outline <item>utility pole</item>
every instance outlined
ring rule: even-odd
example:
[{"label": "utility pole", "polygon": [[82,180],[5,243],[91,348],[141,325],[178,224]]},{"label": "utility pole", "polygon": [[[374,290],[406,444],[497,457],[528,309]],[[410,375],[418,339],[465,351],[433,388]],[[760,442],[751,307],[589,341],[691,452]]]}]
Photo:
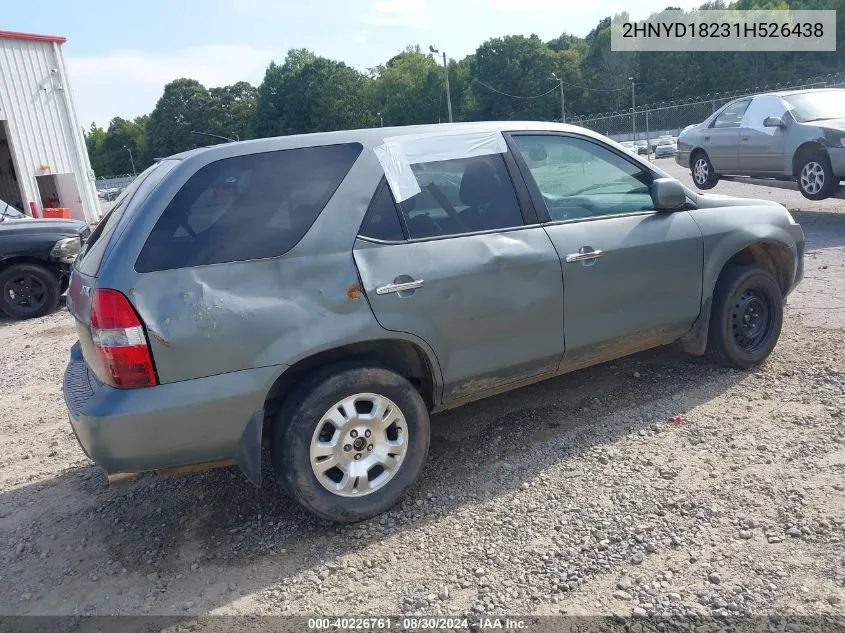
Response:
[{"label": "utility pole", "polygon": [[[447,97],[448,117],[450,123],[453,123],[452,109],[449,79],[447,57],[445,50],[442,54],[444,70],[445,84]],[[441,52],[431,44],[429,48],[432,54],[437,54]]]},{"label": "utility pole", "polygon": [[633,77],[629,77],[628,79],[631,83],[632,97],[632,124],[633,136],[635,141],[637,140],[636,125],[635,100],[635,83]]},{"label": "utility pole", "polygon": [[554,72],[550,75],[559,82],[560,91],[561,97],[561,113],[562,123],[566,123],[565,112],[565,98],[563,81]]}]

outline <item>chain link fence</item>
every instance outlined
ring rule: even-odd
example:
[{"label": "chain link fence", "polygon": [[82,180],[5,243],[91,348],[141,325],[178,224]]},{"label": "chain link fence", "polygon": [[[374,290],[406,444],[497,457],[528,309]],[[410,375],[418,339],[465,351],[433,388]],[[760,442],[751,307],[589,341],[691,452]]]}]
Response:
[{"label": "chain link fence", "polygon": [[113,176],[96,178],[95,185],[99,196],[102,200],[113,201],[119,194],[125,188],[133,181],[136,175],[132,174],[124,174]]},{"label": "chain link fence", "polygon": [[737,98],[767,92],[790,89],[837,87],[845,87],[845,73],[840,73],[809,78],[792,83],[766,85],[738,91],[709,94],[674,101],[639,105],[634,109],[630,108],[602,114],[567,117],[567,123],[583,126],[618,141],[645,140],[652,142],[661,136],[667,135],[676,136],[688,125],[699,123],[707,118],[720,107]]}]

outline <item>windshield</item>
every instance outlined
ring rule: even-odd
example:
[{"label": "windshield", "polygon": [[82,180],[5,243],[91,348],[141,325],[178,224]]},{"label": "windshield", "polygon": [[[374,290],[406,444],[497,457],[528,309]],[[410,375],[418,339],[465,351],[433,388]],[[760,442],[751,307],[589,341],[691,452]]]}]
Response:
[{"label": "windshield", "polygon": [[830,90],[789,95],[783,98],[796,121],[802,123],[821,120],[845,118],[845,90]]},{"label": "windshield", "polygon": [[19,219],[29,217],[19,211],[14,207],[8,204],[4,201],[0,199],[0,223],[6,219]]}]

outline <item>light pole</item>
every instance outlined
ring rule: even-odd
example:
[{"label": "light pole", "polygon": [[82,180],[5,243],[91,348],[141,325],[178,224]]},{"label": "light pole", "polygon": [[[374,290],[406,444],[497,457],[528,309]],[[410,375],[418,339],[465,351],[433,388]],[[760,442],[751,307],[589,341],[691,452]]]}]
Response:
[{"label": "light pole", "polygon": [[131,149],[127,146],[126,145],[122,146],[128,151],[132,168],[133,176],[136,176],[137,174],[134,163],[134,160]]},{"label": "light pole", "polygon": [[632,125],[634,141],[638,140],[637,139],[636,125],[635,102],[635,83],[633,77],[628,77],[628,79],[631,83],[632,97]]},{"label": "light pole", "polygon": [[562,79],[557,76],[553,71],[550,76],[559,82],[561,97],[561,109],[562,123],[566,123],[565,116],[565,99],[563,83]]},{"label": "light pole", "polygon": [[[447,98],[448,116],[450,124],[453,122],[452,109],[448,71],[447,57],[445,51],[442,54],[443,59],[445,82]],[[441,52],[431,44],[429,48],[432,54],[437,54]]]},{"label": "light pole", "polygon": [[383,127],[383,119],[381,111],[376,114],[379,116],[380,122],[380,127]]}]

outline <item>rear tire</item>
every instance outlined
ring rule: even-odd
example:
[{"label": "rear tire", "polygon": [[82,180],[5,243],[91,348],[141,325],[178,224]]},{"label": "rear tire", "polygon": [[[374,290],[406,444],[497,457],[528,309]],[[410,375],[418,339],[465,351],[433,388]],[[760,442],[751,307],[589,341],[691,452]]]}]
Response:
[{"label": "rear tire", "polygon": [[698,188],[702,190],[712,189],[719,181],[719,175],[715,173],[713,166],[707,154],[702,150],[698,150],[693,155],[691,161],[691,173],[693,181]]},{"label": "rear tire", "polygon": [[829,158],[824,152],[815,151],[801,159],[797,177],[797,183],[800,191],[805,198],[816,201],[829,198],[839,186],[839,181],[834,175]]},{"label": "rear tire", "polygon": [[24,319],[40,317],[52,312],[58,304],[60,296],[60,287],[59,280],[52,271],[43,266],[27,263],[13,264],[0,273],[0,311],[15,319]]},{"label": "rear tire", "polygon": [[783,295],[774,277],[765,268],[753,267],[729,267],[722,272],[715,288],[711,314],[706,354],[710,359],[721,365],[743,369],[757,365],[767,358],[774,348],[781,332],[783,317]]},{"label": "rear tire", "polygon": [[372,367],[360,367],[324,372],[306,380],[281,408],[274,422],[271,441],[272,460],[277,480],[287,493],[313,514],[330,521],[349,523],[366,519],[386,511],[400,500],[417,479],[427,455],[430,438],[429,415],[422,397],[405,378],[387,369]]}]

